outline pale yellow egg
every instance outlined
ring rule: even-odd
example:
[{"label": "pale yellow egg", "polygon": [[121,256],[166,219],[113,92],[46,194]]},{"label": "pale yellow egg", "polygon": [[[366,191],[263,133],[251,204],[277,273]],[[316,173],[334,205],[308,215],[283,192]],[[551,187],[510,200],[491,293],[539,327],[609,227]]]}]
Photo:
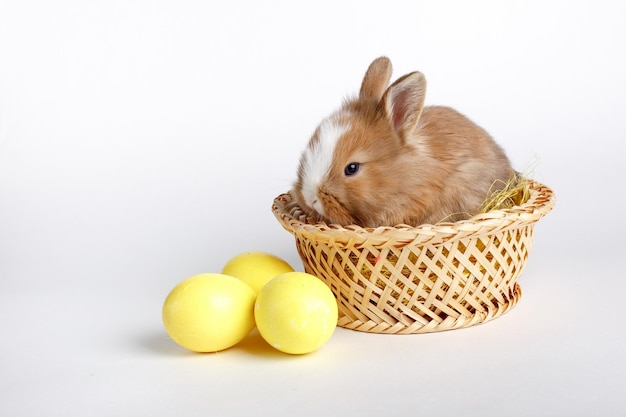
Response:
[{"label": "pale yellow egg", "polygon": [[293,354],[303,354],[315,351],[325,344],[335,331],[338,318],[337,302],[331,290],[319,279],[312,275],[301,272],[290,272],[279,275],[271,280],[262,288],[257,297],[254,309],[256,324],[260,334],[271,346],[283,352]]},{"label": "pale yellow egg", "polygon": [[236,277],[240,279],[250,286],[257,294],[266,283],[273,278],[285,272],[293,272],[294,270],[286,261],[274,255],[268,253],[255,251],[257,252],[245,252],[235,256],[226,263],[222,270],[222,273]]},{"label": "pale yellow egg", "polygon": [[172,339],[180,345],[190,350],[198,352],[216,352],[233,346],[243,339],[255,327],[254,314],[254,305],[256,294],[249,286],[237,278],[222,274],[204,273],[187,278],[174,287],[165,300],[162,310],[162,318],[165,329]]}]

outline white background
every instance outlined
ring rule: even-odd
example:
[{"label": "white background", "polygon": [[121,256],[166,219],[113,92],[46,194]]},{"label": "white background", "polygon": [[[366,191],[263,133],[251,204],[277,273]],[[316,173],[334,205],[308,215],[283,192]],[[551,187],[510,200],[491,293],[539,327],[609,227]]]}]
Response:
[{"label": "white background", "polygon": [[[0,416],[106,416],[335,415],[582,415],[620,416],[626,405],[626,332],[623,318],[625,223],[623,218],[626,138],[623,113],[626,108],[624,2],[594,1],[410,1],[220,2],[198,1],[24,1],[0,2]],[[486,128],[506,150],[517,169],[533,168],[533,177],[553,188],[558,198],[555,210],[537,225],[534,249],[520,281],[525,295],[512,311],[491,323],[468,329],[427,335],[383,336],[338,329],[325,347],[310,355],[293,357],[274,351],[254,333],[240,345],[217,354],[190,354],[167,339],[159,313],[166,294],[179,281],[199,272],[218,272],[231,255],[250,250],[268,250],[302,269],[291,238],[269,211],[273,198],[291,187],[300,152],[317,123],[357,89],[369,61],[383,53],[393,59],[394,77],[419,69],[429,78],[428,104],[452,105]]]}]

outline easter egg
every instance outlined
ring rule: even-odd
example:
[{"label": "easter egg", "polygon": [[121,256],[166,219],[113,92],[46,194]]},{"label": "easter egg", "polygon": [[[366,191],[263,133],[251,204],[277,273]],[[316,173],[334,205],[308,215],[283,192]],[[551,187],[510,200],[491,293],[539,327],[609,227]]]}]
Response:
[{"label": "easter egg", "polygon": [[257,294],[267,282],[278,275],[287,272],[293,272],[294,270],[286,261],[274,255],[263,252],[246,252],[235,256],[226,263],[222,270],[222,273],[236,277],[240,279],[250,286]]},{"label": "easter egg", "polygon": [[243,339],[255,327],[254,316],[254,305],[256,294],[249,286],[237,278],[223,274],[205,273],[187,278],[174,287],[165,299],[162,310],[162,318],[165,329],[171,338],[180,345],[190,350],[198,352],[215,352],[231,347]]},{"label": "easter egg", "polygon": [[271,279],[258,293],[254,309],[256,324],[260,334],[271,346],[283,352],[291,354],[303,354],[312,352],[318,349],[326,343],[335,331],[338,318],[338,311],[336,299],[330,289],[319,279],[312,275],[301,272],[288,272]]}]

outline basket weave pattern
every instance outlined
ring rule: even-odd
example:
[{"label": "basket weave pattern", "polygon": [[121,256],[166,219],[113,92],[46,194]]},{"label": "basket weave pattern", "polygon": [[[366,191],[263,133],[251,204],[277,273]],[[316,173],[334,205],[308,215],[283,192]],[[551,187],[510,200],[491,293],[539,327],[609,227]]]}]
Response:
[{"label": "basket weave pattern", "polygon": [[338,301],[340,326],[366,332],[400,334],[424,333],[467,327],[497,318],[515,305],[521,297],[521,289],[517,282],[531,250],[535,223],[551,210],[555,202],[553,192],[543,184],[530,181],[530,198],[526,203],[506,210],[495,210],[464,221],[434,225],[385,227],[370,229],[353,226],[346,227],[311,222],[296,204],[291,194],[282,194],[274,200],[272,211],[284,228],[295,236],[296,246],[306,271],[322,279],[332,290]]}]

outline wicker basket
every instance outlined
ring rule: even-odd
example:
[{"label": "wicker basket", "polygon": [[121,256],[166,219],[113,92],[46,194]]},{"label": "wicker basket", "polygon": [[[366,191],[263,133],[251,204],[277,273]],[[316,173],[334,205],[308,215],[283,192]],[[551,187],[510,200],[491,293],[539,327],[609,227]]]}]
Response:
[{"label": "wicker basket", "polygon": [[384,227],[369,229],[353,226],[346,227],[309,222],[290,194],[282,194],[274,200],[272,211],[284,228],[295,236],[297,249],[306,271],[322,279],[331,289],[338,300],[339,312],[338,326],[373,333],[402,334],[424,333],[468,327],[497,318],[515,305],[521,297],[521,289],[517,282],[531,249],[535,223],[549,212],[556,202],[551,188],[534,181],[529,181],[530,197],[526,203],[506,210],[496,210],[476,216],[469,220],[435,225]]}]

